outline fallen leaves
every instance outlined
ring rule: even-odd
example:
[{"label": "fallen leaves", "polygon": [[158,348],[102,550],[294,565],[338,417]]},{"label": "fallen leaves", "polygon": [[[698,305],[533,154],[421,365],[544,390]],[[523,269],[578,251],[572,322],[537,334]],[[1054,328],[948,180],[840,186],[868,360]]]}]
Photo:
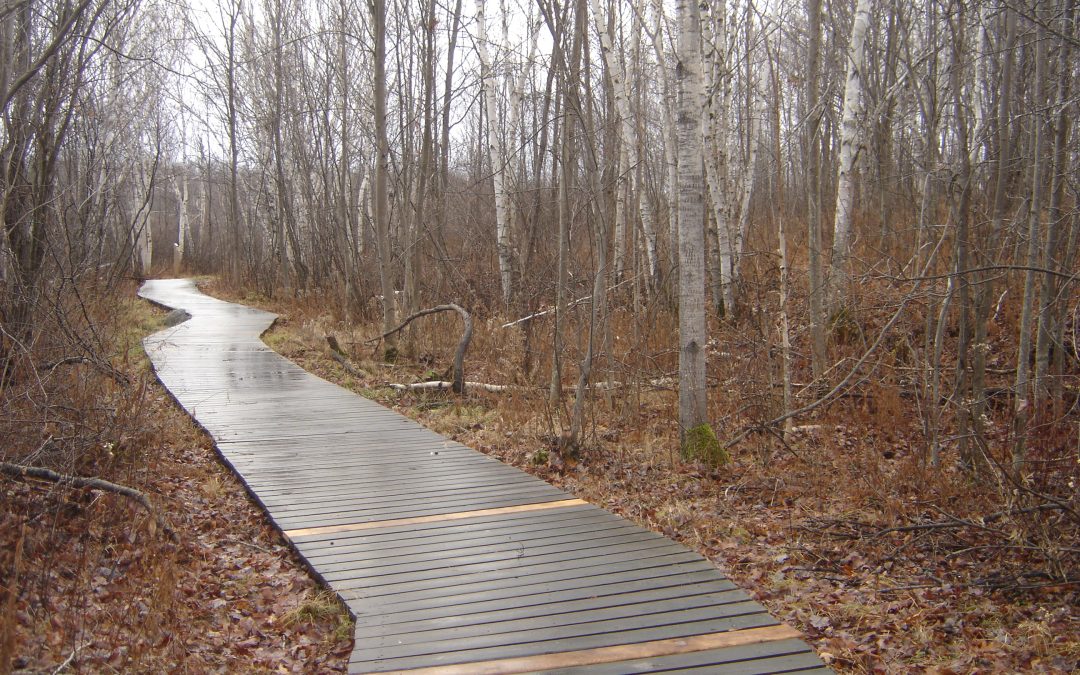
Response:
[{"label": "fallen leaves", "polygon": [[268,672],[278,673],[345,672],[352,647],[351,630],[342,630],[343,609],[281,620],[322,593],[300,561],[245,492],[240,482],[221,465],[205,436],[194,429],[185,415],[163,396],[154,396],[149,403],[159,448],[139,479],[175,529],[179,539],[174,544],[148,530],[149,522],[121,500],[102,495],[83,506],[81,493],[53,488],[43,493],[33,484],[4,483],[0,498],[0,570],[12,570],[15,536],[25,524],[28,531],[15,617],[16,669],[51,672],[62,664],[84,672],[117,671],[200,673]]}]

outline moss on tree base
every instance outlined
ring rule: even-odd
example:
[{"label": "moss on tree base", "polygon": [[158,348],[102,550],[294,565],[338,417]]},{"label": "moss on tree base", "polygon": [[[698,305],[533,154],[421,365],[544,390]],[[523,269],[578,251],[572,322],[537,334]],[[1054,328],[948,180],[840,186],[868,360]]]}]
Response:
[{"label": "moss on tree base", "polygon": [[683,438],[682,455],[684,459],[702,461],[713,467],[727,465],[731,460],[730,454],[720,443],[715,433],[709,424],[705,423],[687,430]]}]

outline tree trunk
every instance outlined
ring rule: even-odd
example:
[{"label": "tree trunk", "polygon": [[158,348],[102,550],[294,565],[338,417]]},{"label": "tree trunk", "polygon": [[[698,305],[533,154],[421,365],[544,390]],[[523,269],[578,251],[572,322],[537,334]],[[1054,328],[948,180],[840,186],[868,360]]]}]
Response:
[{"label": "tree trunk", "polygon": [[181,179],[182,186],[173,184],[178,204],[178,217],[177,240],[173,253],[173,275],[179,275],[182,268],[186,244],[188,237],[188,212],[189,192],[187,175]]},{"label": "tree trunk", "polygon": [[485,10],[485,0],[476,0],[477,39],[476,43],[481,69],[480,79],[487,117],[487,146],[490,158],[494,185],[496,220],[496,243],[504,307],[510,307],[513,289],[511,234],[511,211],[507,192],[506,163],[500,131],[496,80],[492,61],[489,54]]},{"label": "tree trunk", "polygon": [[[389,144],[387,135],[386,104],[387,91],[386,84],[386,0],[372,0],[374,51],[374,105],[376,145],[376,154],[374,186],[374,217],[379,260],[384,332],[390,332],[396,323],[396,301],[391,273],[392,255],[389,236],[389,206],[387,185],[389,166]],[[392,335],[386,339],[385,355],[389,360],[397,356],[397,337]]]},{"label": "tree trunk", "polygon": [[[1068,146],[1070,127],[1069,109],[1070,85],[1071,42],[1065,37],[1059,41],[1057,93],[1056,98],[1057,115],[1054,133],[1053,172],[1051,179],[1050,193],[1043,263],[1049,270],[1063,272],[1071,268],[1061,266],[1065,259],[1059,252],[1063,242],[1062,234],[1066,217],[1064,209],[1064,189],[1068,174]],[[1060,282],[1055,274],[1046,274],[1043,280],[1039,304],[1038,320],[1038,333],[1036,342],[1035,399],[1036,409],[1048,395],[1053,400],[1060,400],[1060,396],[1050,396],[1058,385],[1051,386],[1049,378],[1052,348],[1056,347],[1055,359],[1059,361],[1064,357],[1061,344],[1054,342],[1057,295],[1060,289]],[[1075,1],[1066,0],[1060,31],[1061,36],[1072,35]]]},{"label": "tree trunk", "polygon": [[812,371],[816,386],[821,386],[826,369],[826,335],[824,297],[826,290],[823,277],[820,204],[821,187],[820,182],[820,133],[823,111],[819,96],[821,19],[821,0],[808,0],[807,86],[806,99],[807,115],[806,134],[808,215],[807,213],[810,323],[812,346]]},{"label": "tree trunk", "polygon": [[284,101],[283,52],[281,38],[284,28],[282,0],[274,0],[271,10],[273,23],[272,32],[272,49],[274,94],[273,107],[270,121],[273,145],[275,186],[276,232],[280,284],[285,295],[290,295],[292,291],[290,280],[288,246],[286,238],[286,230],[288,217],[287,194],[289,187],[287,183],[284,165],[284,146],[282,136],[282,120]]},{"label": "tree trunk", "polygon": [[1036,38],[1035,75],[1033,101],[1037,111],[1034,116],[1034,129],[1030,211],[1028,217],[1026,264],[1025,281],[1019,330],[1013,403],[1014,407],[1014,440],[1012,452],[1013,469],[1019,473],[1025,463],[1027,426],[1031,413],[1032,399],[1029,358],[1032,346],[1032,335],[1035,292],[1038,281],[1036,270],[1039,266],[1039,259],[1044,189],[1046,123],[1043,111],[1047,53],[1047,31],[1043,19],[1047,17],[1046,0],[1040,0],[1035,6]]},{"label": "tree trunk", "polygon": [[230,3],[229,22],[226,41],[227,58],[226,71],[227,104],[226,108],[228,129],[229,175],[228,189],[229,207],[229,220],[232,248],[230,260],[230,268],[233,284],[239,286],[242,272],[241,261],[242,252],[241,239],[241,221],[239,197],[239,145],[237,89],[236,76],[237,63],[236,48],[236,31],[241,12],[241,0]]},{"label": "tree trunk", "polygon": [[969,468],[976,465],[969,432],[973,427],[971,410],[963,399],[970,390],[971,378],[969,367],[972,336],[973,311],[970,287],[967,271],[970,266],[970,249],[971,169],[969,146],[970,141],[962,85],[963,79],[965,15],[962,3],[955,3],[957,7],[951,7],[949,19],[952,45],[950,71],[950,86],[953,96],[952,106],[955,120],[958,145],[956,150],[957,176],[953,184],[953,198],[951,220],[954,227],[954,257],[953,272],[956,276],[959,305],[957,356],[954,397],[961,401],[957,413],[957,434],[960,440],[961,459]]},{"label": "tree trunk", "polygon": [[[779,57],[770,52],[770,71],[773,97],[772,110],[774,132],[773,139],[773,148],[775,167],[774,179],[775,183],[772,204],[773,216],[777,223],[779,256],[779,325],[781,341],[781,366],[783,389],[783,415],[787,416],[793,409],[792,380],[792,352],[790,336],[790,311],[789,307],[790,287],[790,261],[788,252],[785,220],[783,210],[784,197],[783,180],[783,159],[781,137],[781,120],[782,90],[780,82]],[[793,423],[791,417],[786,417],[784,423],[784,434],[789,433]]]},{"label": "tree trunk", "polygon": [[837,180],[837,191],[830,282],[830,302],[834,309],[845,302],[850,272],[851,232],[853,217],[855,189],[855,173],[862,148],[859,120],[862,107],[865,55],[865,43],[871,4],[870,0],[858,0],[850,41],[847,77],[844,96],[842,120],[840,157]]},{"label": "tree trunk", "polygon": [[614,52],[613,42],[601,9],[600,0],[591,0],[594,24],[599,35],[602,54],[613,91],[620,132],[620,165],[617,202],[622,204],[623,220],[617,217],[615,223],[615,257],[616,281],[620,281],[624,264],[622,256],[625,233],[623,228],[628,210],[625,205],[629,195],[637,195],[640,220],[644,237],[650,285],[654,283],[658,275],[658,262],[657,245],[652,213],[647,201],[639,195],[641,187],[638,183],[639,146],[636,123],[631,111],[623,66]]},{"label": "tree trunk", "polygon": [[679,141],[679,203],[678,216],[679,288],[679,416],[681,453],[687,458],[700,457],[701,449],[698,442],[707,428],[705,277],[704,243],[704,187],[702,144],[702,100],[700,14],[698,4],[692,0],[680,0],[677,4],[678,29],[678,62],[676,72],[679,95],[678,123]]}]

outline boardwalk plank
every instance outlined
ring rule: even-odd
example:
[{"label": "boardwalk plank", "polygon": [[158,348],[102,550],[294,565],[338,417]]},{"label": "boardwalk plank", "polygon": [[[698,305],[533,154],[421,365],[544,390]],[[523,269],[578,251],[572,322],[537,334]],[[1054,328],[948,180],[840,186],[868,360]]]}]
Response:
[{"label": "boardwalk plank", "polygon": [[354,654],[350,672],[382,672],[441,665],[514,658],[526,655],[593,649],[642,641],[668,639],[719,632],[748,629],[776,624],[758,605],[759,612],[735,617],[723,617],[681,621],[670,624],[634,627],[634,624],[650,623],[658,620],[656,616],[641,617],[639,621],[610,622],[595,626],[576,626],[540,632],[530,631],[515,635],[502,635],[495,639],[433,643],[413,649],[369,648],[360,644]]},{"label": "boardwalk plank", "polygon": [[721,673],[725,675],[761,675],[767,673],[813,673],[828,672],[805,643],[798,640],[788,640],[772,644],[774,655],[766,658],[757,658],[759,649],[756,645],[695,652],[612,663],[553,669],[541,671],[544,675],[628,675],[640,673],[663,673],[676,671],[682,673]]}]

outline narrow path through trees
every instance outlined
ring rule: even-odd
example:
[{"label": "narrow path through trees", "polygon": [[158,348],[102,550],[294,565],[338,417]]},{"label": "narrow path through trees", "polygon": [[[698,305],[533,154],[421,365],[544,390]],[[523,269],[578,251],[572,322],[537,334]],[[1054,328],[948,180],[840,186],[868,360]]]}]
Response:
[{"label": "narrow path through trees", "polygon": [[192,319],[146,338],[144,344],[159,378],[183,407],[211,434],[221,455],[313,569],[348,605],[357,618],[351,672],[517,673],[559,669],[559,673],[664,672],[721,668],[737,662],[743,673],[828,672],[795,630],[779,622],[698,554],[496,460],[443,437],[382,406],[310,374],[266,347],[258,338],[276,320],[274,314],[206,297],[188,280],[147,281],[139,295],[161,305],[188,310]]}]

